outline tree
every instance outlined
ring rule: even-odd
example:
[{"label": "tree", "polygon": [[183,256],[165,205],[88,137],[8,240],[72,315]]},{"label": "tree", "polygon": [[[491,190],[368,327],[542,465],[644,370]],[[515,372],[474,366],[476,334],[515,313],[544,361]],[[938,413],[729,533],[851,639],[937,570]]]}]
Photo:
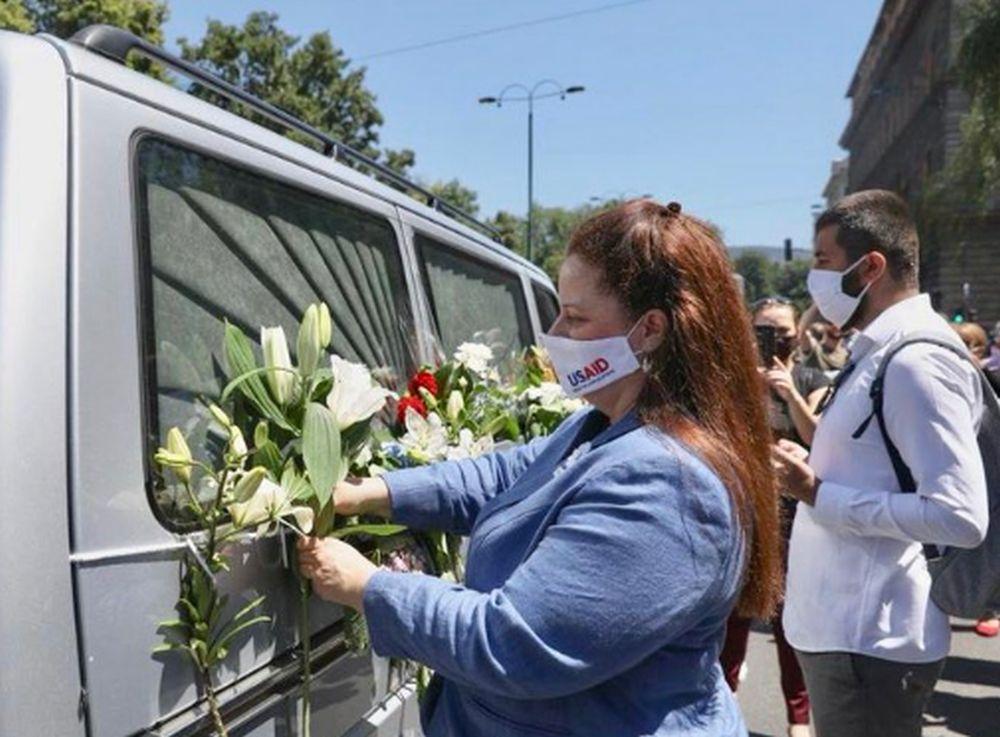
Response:
[{"label": "tree", "polygon": [[[961,141],[953,159],[937,182],[938,201],[943,193],[959,191],[981,207],[988,207],[1000,190],[1000,0],[972,0],[965,9],[962,39],[957,59],[957,70],[960,81],[970,97],[970,109],[961,122]],[[935,201],[932,206],[941,206]]]},{"label": "tree", "polygon": [[[376,106],[376,97],[365,85],[365,67],[354,67],[341,49],[334,44],[328,32],[315,33],[303,42],[279,27],[277,13],[253,12],[241,26],[225,24],[216,20],[209,21],[204,37],[195,44],[184,38],[178,40],[184,58],[197,63],[212,73],[285,111],[374,159],[384,157],[383,162],[402,174],[414,163],[413,151],[383,151],[378,150],[379,128],[385,120]],[[211,98],[211,93],[197,88],[198,93]]]},{"label": "tree", "polygon": [[35,30],[35,25],[32,18],[29,13],[22,0],[5,0],[0,6],[0,29],[9,30],[24,33],[33,33]]},{"label": "tree", "polygon": [[773,285],[775,290],[774,294],[788,298],[795,304],[800,314],[806,310],[811,304],[812,300],[807,288],[807,276],[812,264],[809,259],[796,259],[789,262],[784,262],[777,266],[774,276]]},{"label": "tree", "polygon": [[477,216],[479,211],[478,194],[473,190],[465,186],[457,179],[435,182],[425,187],[436,197],[441,199],[473,216]]},{"label": "tree", "polygon": [[[49,33],[60,38],[68,38],[87,26],[95,24],[108,24],[123,28],[156,45],[163,45],[163,25],[168,16],[167,3],[158,0],[4,0],[0,6],[0,28],[28,33],[37,32]],[[162,71],[147,59],[138,57],[129,60],[129,66],[162,79]]]},{"label": "tree", "polygon": [[746,299],[751,303],[764,297],[776,295],[775,284],[778,270],[778,266],[765,256],[752,250],[739,254],[733,263],[734,270],[744,278]]}]

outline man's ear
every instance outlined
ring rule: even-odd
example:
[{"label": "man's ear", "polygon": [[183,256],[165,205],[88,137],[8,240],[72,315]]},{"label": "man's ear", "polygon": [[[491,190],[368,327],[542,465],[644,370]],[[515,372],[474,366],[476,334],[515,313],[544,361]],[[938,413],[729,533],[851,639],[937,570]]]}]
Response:
[{"label": "man's ear", "polygon": [[861,269],[862,274],[865,278],[867,283],[873,282],[881,277],[885,273],[888,268],[888,263],[884,254],[876,251],[872,251],[867,254],[867,258]]}]

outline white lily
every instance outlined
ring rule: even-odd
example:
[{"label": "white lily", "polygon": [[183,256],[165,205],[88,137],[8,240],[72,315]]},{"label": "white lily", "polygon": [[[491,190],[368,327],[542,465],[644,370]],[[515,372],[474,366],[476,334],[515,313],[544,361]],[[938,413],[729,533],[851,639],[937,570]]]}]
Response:
[{"label": "white lily", "polygon": [[250,499],[257,491],[266,478],[267,474],[267,470],[261,466],[257,466],[239,476],[233,488],[233,497],[236,502],[243,503]]},{"label": "white lily", "polygon": [[367,368],[363,365],[345,360],[338,356],[331,356],[331,367],[334,379],[333,387],[327,397],[327,405],[337,420],[339,429],[343,430],[374,415],[384,407],[387,399],[395,397],[395,393],[386,389],[375,382]]},{"label": "white lily", "polygon": [[263,479],[254,494],[245,501],[233,503],[228,508],[234,524],[241,528],[257,525],[257,535],[263,535],[272,524],[287,516],[292,516],[295,520],[297,528],[302,532],[307,534],[312,530],[314,515],[311,507],[292,505],[292,496],[286,488],[268,479]]},{"label": "white lily", "polygon": [[242,432],[238,426],[231,424],[228,428],[229,437],[228,448],[230,454],[238,458],[245,457],[248,453],[248,448]]},{"label": "white lily", "polygon": [[583,406],[583,401],[573,399],[567,396],[558,383],[554,382],[542,382],[539,386],[527,388],[522,395],[529,401],[539,404],[542,408],[566,412],[573,412]]},{"label": "white lily", "polygon": [[407,431],[398,441],[408,455],[418,462],[426,463],[443,458],[447,451],[448,441],[447,432],[439,415],[432,412],[425,418],[413,409],[407,409],[404,420]]},{"label": "white lily", "polygon": [[298,332],[297,345],[299,367],[303,376],[310,376],[316,369],[323,351],[325,350],[331,340],[331,321],[329,311],[325,304],[312,304],[306,310]]},{"label": "white lily", "polygon": [[269,328],[261,327],[261,341],[265,367],[272,370],[266,372],[267,380],[275,400],[283,407],[291,401],[294,390],[295,374],[290,370],[293,368],[285,335],[283,328],[279,327]]},{"label": "white lily", "polygon": [[447,460],[460,460],[468,458],[475,458],[492,451],[494,446],[493,439],[490,435],[485,435],[477,439],[469,428],[462,428],[459,433],[458,443],[448,448],[446,454]]},{"label": "white lily", "polygon": [[159,450],[155,457],[156,462],[163,466],[171,468],[179,479],[184,483],[189,483],[191,479],[191,466],[193,459],[189,446],[179,428],[174,427],[168,430],[166,447]]},{"label": "white lily", "polygon": [[490,363],[493,359],[493,350],[488,346],[482,343],[466,342],[458,346],[454,354],[454,359],[459,363],[465,366],[471,371],[477,375],[484,376],[489,373]]},{"label": "white lily", "polygon": [[451,422],[456,422],[465,406],[464,399],[460,391],[454,389],[449,396],[446,407],[446,415]]}]

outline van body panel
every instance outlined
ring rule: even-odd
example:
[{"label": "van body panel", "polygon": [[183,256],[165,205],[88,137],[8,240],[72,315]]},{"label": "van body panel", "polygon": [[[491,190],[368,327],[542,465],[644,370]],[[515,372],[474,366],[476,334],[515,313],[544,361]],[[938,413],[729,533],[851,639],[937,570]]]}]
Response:
[{"label": "van body panel", "polygon": [[67,172],[68,119],[65,68],[56,50],[36,39],[0,31],[0,349],[0,530],[0,633],[0,735],[84,735],[85,725],[79,712],[81,691],[70,564],[70,530],[67,502],[66,330]]},{"label": "van body panel", "polygon": [[[72,497],[79,576],[78,603],[84,636],[83,648],[89,687],[92,737],[129,734],[189,709],[197,699],[190,665],[179,656],[151,657],[158,622],[174,616],[180,550],[177,538],[155,519],[145,487],[149,449],[144,446],[143,387],[140,350],[139,281],[133,207],[132,154],[137,135],[159,135],[282,180],[382,215],[398,229],[395,207],[246,144],[88,82],[73,78],[74,174],[73,266],[74,320],[72,334],[76,369],[72,405],[75,477]],[[298,593],[275,538],[247,545],[224,584],[234,603],[265,593],[277,624],[256,628],[234,648],[219,678],[222,687],[270,664],[294,645]],[[316,730],[334,734],[336,724],[353,724],[371,708],[375,691],[370,658],[364,657],[346,681],[342,668],[332,667],[316,684],[316,693],[338,694],[342,701],[327,713],[336,723],[324,724],[321,710],[315,715]],[[316,636],[338,638],[341,609],[314,600],[311,617]],[[260,719],[282,722],[294,711],[294,693]],[[238,695],[238,687],[222,693],[223,702]]]}]

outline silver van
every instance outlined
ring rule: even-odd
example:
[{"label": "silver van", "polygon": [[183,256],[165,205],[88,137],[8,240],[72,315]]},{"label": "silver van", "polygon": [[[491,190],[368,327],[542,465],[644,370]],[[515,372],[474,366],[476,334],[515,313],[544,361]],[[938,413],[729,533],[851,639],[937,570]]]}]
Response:
[{"label": "silver van", "polygon": [[[306,305],[323,298],[334,312],[334,351],[404,381],[413,369],[486,329],[511,351],[529,345],[554,321],[558,303],[546,274],[494,241],[483,226],[443,202],[426,206],[406,193],[428,193],[291,117],[119,29],[92,26],[70,41],[0,32],[0,676],[0,736],[9,737],[204,735],[211,732],[189,663],[179,656],[152,656],[158,621],[171,616],[178,587],[178,562],[190,534],[155,485],[150,456],[172,424],[190,429],[195,397],[218,395],[223,384],[222,319],[227,318],[255,337],[261,324],[293,330]],[[230,580],[233,589],[266,594],[277,624],[258,628],[232,651],[219,677],[223,712],[234,736],[293,735],[297,730],[299,650],[293,625],[297,594],[275,538],[242,549]],[[393,678],[371,654],[352,654],[345,645],[342,611],[316,603],[313,620],[313,735],[419,734],[414,684]],[[133,71],[122,62],[133,51],[229,101],[239,116],[182,89]],[[292,131],[311,148],[254,121],[263,118]]]}]

